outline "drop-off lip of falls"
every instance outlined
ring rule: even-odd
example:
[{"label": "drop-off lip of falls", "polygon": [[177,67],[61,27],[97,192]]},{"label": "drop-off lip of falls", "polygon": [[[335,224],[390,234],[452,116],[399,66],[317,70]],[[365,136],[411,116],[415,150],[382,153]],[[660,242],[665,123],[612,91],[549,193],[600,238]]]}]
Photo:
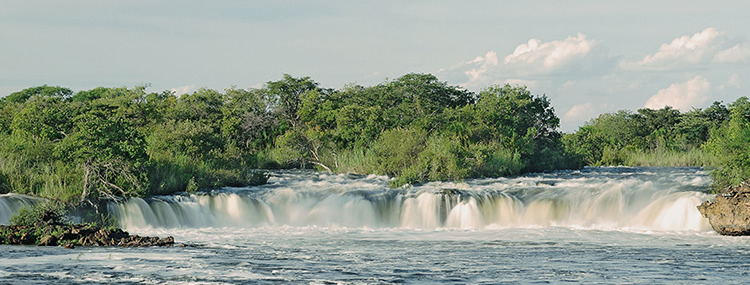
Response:
[{"label": "drop-off lip of falls", "polygon": [[109,203],[108,209],[118,220],[121,226],[129,229],[142,228],[267,227],[285,226],[302,227],[394,228],[421,230],[476,230],[509,228],[561,226],[613,230],[660,231],[710,231],[711,227],[696,209],[701,202],[712,197],[707,193],[711,180],[701,168],[602,167],[542,174],[534,174],[511,178],[472,179],[461,182],[433,182],[404,189],[388,189],[388,178],[382,176],[336,175],[305,171],[275,171],[268,185],[243,188],[225,188],[203,193],[153,197],[149,199],[134,198]]}]

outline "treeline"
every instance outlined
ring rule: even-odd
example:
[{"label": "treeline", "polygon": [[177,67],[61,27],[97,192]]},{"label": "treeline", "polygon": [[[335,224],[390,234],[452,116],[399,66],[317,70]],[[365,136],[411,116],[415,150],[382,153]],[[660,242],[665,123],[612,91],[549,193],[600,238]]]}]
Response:
[{"label": "treeline", "polygon": [[524,87],[492,86],[477,94],[446,83],[429,74],[408,74],[400,78],[369,87],[351,85],[339,90],[324,88],[308,77],[297,78],[287,75],[279,81],[272,81],[257,89],[230,88],[223,91],[204,89],[179,96],[170,91],[148,93],[144,85],[133,88],[98,88],[78,92],[62,87],[42,86],[25,89],[0,99],[0,193],[12,192],[35,195],[73,203],[101,197],[155,195],[226,186],[238,186],[264,183],[267,176],[256,169],[315,167],[323,171],[385,174],[394,176],[393,186],[435,180],[454,180],[475,177],[491,177],[528,172],[580,167],[582,161],[564,151],[558,120],[547,97],[533,95]]},{"label": "treeline", "polygon": [[622,110],[615,113],[603,114],[589,121],[574,133],[565,135],[563,139],[567,151],[576,154],[588,165],[668,166],[705,166],[709,168],[714,179],[714,186],[717,191],[731,185],[737,185],[750,179],[750,104],[745,96],[727,106],[715,101],[710,107],[703,109],[696,109],[683,113],[670,107],[659,109],[640,109],[635,112]]}]

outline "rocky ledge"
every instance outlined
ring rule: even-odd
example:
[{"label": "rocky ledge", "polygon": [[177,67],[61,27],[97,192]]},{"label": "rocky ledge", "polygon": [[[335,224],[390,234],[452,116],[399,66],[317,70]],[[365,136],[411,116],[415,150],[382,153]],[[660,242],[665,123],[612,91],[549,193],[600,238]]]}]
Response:
[{"label": "rocky ledge", "polygon": [[84,224],[67,225],[40,221],[31,226],[10,226],[0,225],[0,244],[23,245],[54,246],[62,246],[66,248],[73,248],[76,246],[110,246],[133,247],[168,246],[172,246],[175,244],[173,236],[164,238],[154,237],[143,237],[136,235],[132,235],[120,229],[113,229],[99,228]]},{"label": "rocky ledge", "polygon": [[706,201],[697,207],[703,216],[709,219],[709,222],[714,230],[720,234],[737,236],[740,235],[750,235],[750,185],[744,182],[742,185],[728,188],[724,193],[717,195],[713,201]]}]

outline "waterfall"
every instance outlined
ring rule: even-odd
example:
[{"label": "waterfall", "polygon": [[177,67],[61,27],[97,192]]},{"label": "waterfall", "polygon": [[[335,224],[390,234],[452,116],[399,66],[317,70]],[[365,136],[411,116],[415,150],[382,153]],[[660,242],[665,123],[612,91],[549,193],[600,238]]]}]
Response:
[{"label": "waterfall", "polygon": [[[706,191],[711,181],[702,170],[695,168],[588,168],[583,171],[533,175],[513,178],[476,179],[463,182],[434,182],[403,189],[388,189],[388,177],[377,176],[328,175],[311,172],[278,172],[269,185],[258,187],[217,189],[211,192],[146,198],[130,198],[108,203],[107,208],[123,228],[203,228],[238,227],[242,228],[290,226],[297,227],[398,228],[420,230],[450,229],[475,230],[502,228],[561,226],[606,229],[673,231],[708,231],[711,227],[696,209],[701,202],[712,198]],[[8,224],[11,216],[24,206],[33,204],[39,199],[17,194],[0,194],[0,224]]]},{"label": "waterfall", "polygon": [[37,198],[33,198],[28,196],[15,194],[4,194],[0,196],[0,224],[7,225],[10,219],[21,207],[33,205],[36,202]]},{"label": "waterfall", "polygon": [[149,199],[133,198],[109,204],[109,209],[124,228],[161,227],[167,228],[188,227],[259,227],[292,226],[387,228],[399,228],[424,230],[447,229],[479,230],[493,228],[564,226],[612,229],[707,231],[711,228],[695,207],[710,196],[702,191],[711,180],[705,179],[682,179],[689,174],[667,172],[657,175],[644,175],[640,173],[610,177],[593,174],[565,175],[533,177],[482,179],[459,183],[437,182],[405,189],[390,189],[384,186],[386,178],[334,176],[278,178],[277,182],[265,187],[225,189],[208,193],[157,197]]}]

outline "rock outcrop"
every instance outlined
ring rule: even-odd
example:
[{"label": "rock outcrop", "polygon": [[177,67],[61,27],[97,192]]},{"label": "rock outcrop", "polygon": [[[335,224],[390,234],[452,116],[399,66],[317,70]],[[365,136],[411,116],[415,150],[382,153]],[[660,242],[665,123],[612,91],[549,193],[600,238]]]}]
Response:
[{"label": "rock outcrop", "polygon": [[0,225],[0,244],[25,245],[52,246],[63,246],[66,248],[73,248],[76,246],[111,246],[134,247],[167,246],[173,246],[175,242],[172,236],[164,238],[154,237],[143,237],[136,235],[132,235],[120,229],[105,228],[97,227],[85,224],[63,224],[48,218],[44,215],[41,220],[32,225],[20,225],[10,226]]},{"label": "rock outcrop", "polygon": [[707,201],[698,206],[698,209],[704,217],[708,218],[713,229],[720,234],[725,235],[750,235],[750,185],[743,183],[742,185],[728,188],[724,193],[717,195],[713,201]]}]

